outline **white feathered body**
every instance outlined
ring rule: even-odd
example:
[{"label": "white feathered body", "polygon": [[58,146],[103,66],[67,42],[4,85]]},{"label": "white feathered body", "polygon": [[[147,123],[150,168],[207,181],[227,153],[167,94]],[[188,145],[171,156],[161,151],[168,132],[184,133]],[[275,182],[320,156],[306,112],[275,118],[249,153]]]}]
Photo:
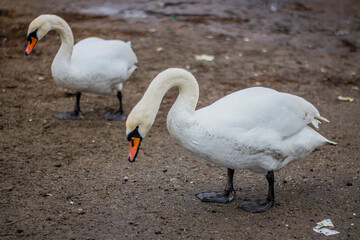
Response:
[{"label": "white feathered body", "polygon": [[110,94],[114,92],[114,90],[122,90],[122,82],[126,81],[136,68],[137,59],[135,53],[132,51],[130,42],[124,42],[120,40],[106,40],[94,37],[92,37],[80,41],[74,46],[69,62],[65,55],[67,54],[61,47],[54,60],[51,68],[53,77],[56,83],[65,88],[82,92],[88,92],[100,94]]},{"label": "white feathered body", "polygon": [[335,144],[322,136],[308,125],[311,124],[317,128],[319,123],[318,119],[325,120],[314,106],[302,98],[289,94],[279,92],[268,88],[255,87],[238,91],[228,95],[208,106],[198,110],[191,114],[178,104],[174,104],[169,113],[167,121],[167,126],[170,133],[182,146],[201,157],[228,168],[235,169],[248,169],[260,173],[281,168],[290,162],[303,158],[317,147],[327,143]]}]

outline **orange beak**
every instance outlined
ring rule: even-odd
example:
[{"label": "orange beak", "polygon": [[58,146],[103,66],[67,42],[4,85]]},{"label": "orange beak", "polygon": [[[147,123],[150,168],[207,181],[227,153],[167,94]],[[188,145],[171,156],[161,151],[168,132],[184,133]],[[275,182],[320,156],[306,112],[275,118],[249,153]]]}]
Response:
[{"label": "orange beak", "polygon": [[131,162],[134,162],[139,150],[141,141],[141,138],[135,137],[131,137],[130,142],[130,151],[128,156],[128,160]]},{"label": "orange beak", "polygon": [[36,38],[32,36],[31,36],[29,41],[28,42],[27,47],[25,51],[25,54],[28,55],[29,55],[32,50],[37,42],[37,38]]}]

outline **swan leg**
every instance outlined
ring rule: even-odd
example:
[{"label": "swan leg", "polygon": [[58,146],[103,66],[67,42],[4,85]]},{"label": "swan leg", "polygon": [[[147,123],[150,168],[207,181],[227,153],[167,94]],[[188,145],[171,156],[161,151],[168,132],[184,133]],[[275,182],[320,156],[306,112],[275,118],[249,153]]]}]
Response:
[{"label": "swan leg", "polygon": [[224,191],[218,192],[214,192],[200,193],[195,195],[203,202],[211,202],[226,203],[230,202],[235,198],[236,194],[233,187],[233,182],[234,170],[232,169],[228,169],[227,172],[227,181],[226,186]]},{"label": "swan leg", "polygon": [[257,213],[265,211],[273,206],[275,198],[274,193],[274,172],[272,171],[268,171],[266,178],[269,184],[268,195],[266,199],[260,199],[252,201],[245,201],[238,207],[246,211]]},{"label": "swan leg", "polygon": [[123,113],[122,96],[122,92],[118,90],[117,97],[119,101],[120,107],[118,111],[114,113],[107,113],[102,116],[105,118],[105,119],[110,121],[111,120],[124,121],[126,120],[126,116]]},{"label": "swan leg", "polygon": [[75,120],[82,119],[82,117],[80,107],[80,102],[81,92],[76,92],[76,100],[74,110],[73,112],[60,113],[52,115],[55,117],[61,120]]}]

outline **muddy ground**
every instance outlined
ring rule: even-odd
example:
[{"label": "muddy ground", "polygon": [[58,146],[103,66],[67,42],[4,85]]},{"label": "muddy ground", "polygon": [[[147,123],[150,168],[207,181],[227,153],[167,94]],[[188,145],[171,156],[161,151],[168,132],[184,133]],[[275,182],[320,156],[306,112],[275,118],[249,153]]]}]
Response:
[{"label": "muddy ground", "polygon": [[[359,162],[360,144],[360,66],[360,2],[355,0],[303,1],[200,1],[103,1],[100,6],[98,1],[42,0],[36,1],[2,0],[0,6],[0,192],[0,239],[360,239],[360,166]],[[32,19],[43,13],[52,13],[63,17],[71,26],[76,42],[90,36],[131,41],[139,60],[138,69],[124,85],[123,96],[125,112],[129,113],[156,74],[169,67],[184,67],[194,74],[200,84],[200,98],[198,107],[206,106],[221,97],[238,89],[259,85],[298,95],[313,103],[330,123],[321,125],[320,132],[331,140],[338,142],[338,146],[323,146],[304,159],[289,165],[275,173],[276,206],[266,212],[255,215],[236,208],[244,199],[266,196],[267,184],[264,176],[245,170],[235,172],[235,187],[238,198],[229,204],[201,203],[194,195],[199,192],[224,189],[227,169],[206,162],[185,150],[171,138],[166,129],[166,115],[177,95],[177,90],[171,90],[165,97],[155,123],[142,145],[137,161],[133,164],[127,161],[129,146],[125,136],[125,123],[104,121],[101,114],[118,109],[118,103],[115,94],[108,96],[83,93],[81,105],[84,119],[77,121],[62,121],[51,117],[56,113],[72,110],[75,98],[70,92],[56,85],[50,73],[51,63],[60,45],[60,37],[53,31],[38,43],[29,57],[24,56],[27,28]],[[315,233],[312,229],[318,221],[330,218],[340,234],[328,237]],[[216,57],[212,62],[196,61],[194,54],[208,54]],[[353,102],[338,101],[338,96],[353,97]]]}]

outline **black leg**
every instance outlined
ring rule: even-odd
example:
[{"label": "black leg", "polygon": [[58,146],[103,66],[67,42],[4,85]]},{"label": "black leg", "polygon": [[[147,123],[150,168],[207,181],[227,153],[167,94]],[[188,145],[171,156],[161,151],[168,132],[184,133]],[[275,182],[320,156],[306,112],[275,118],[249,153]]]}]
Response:
[{"label": "black leg", "polygon": [[227,203],[233,200],[234,199],[236,194],[233,187],[233,182],[234,170],[232,169],[227,169],[227,184],[226,182],[225,190],[220,192],[216,192],[200,193],[195,195],[203,202],[210,202]]},{"label": "black leg", "polygon": [[122,92],[120,91],[117,92],[117,97],[119,101],[119,105],[120,105],[118,113],[123,114],[123,110],[122,99]]},{"label": "black leg", "polygon": [[122,121],[126,120],[126,116],[124,115],[123,114],[122,98],[122,94],[120,90],[119,92],[118,90],[117,97],[119,101],[120,107],[118,111],[114,113],[107,113],[102,116],[107,120],[115,120]]},{"label": "black leg", "polygon": [[267,198],[269,201],[273,201],[275,200],[274,187],[274,173],[273,171],[269,171],[266,176],[266,178],[268,182],[269,186],[268,190],[268,194]]},{"label": "black leg", "polygon": [[227,169],[227,182],[226,184],[225,191],[232,192],[230,191],[234,191],[233,185],[234,169]]},{"label": "black leg", "polygon": [[76,100],[74,108],[74,112],[77,116],[81,111],[80,108],[80,104],[81,92],[76,92]]},{"label": "black leg", "polygon": [[266,199],[260,199],[252,201],[246,201],[242,203],[239,207],[244,210],[250,212],[257,213],[265,211],[273,206],[275,200],[274,189],[274,172],[272,171],[268,171],[266,178],[268,182],[269,186],[268,190],[268,194]]},{"label": "black leg", "polygon": [[73,112],[60,113],[53,115],[54,117],[59,119],[62,120],[77,120],[82,118],[80,107],[80,102],[81,92],[76,92],[76,100]]}]

